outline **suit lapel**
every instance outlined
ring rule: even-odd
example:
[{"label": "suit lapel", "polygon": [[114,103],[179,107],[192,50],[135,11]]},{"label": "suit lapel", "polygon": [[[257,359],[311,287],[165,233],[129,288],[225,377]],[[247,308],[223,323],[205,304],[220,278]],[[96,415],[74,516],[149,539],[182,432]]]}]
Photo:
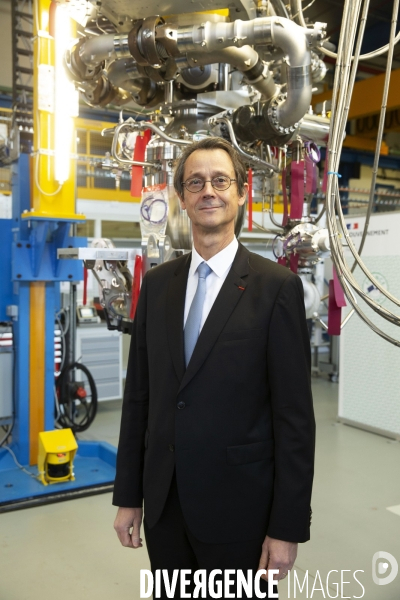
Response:
[{"label": "suit lapel", "polygon": [[167,314],[166,312],[167,323],[168,341],[175,370],[179,381],[182,381],[185,372],[184,349],[183,324],[187,282],[191,259],[191,252],[183,257],[174,274],[169,283],[167,298]]},{"label": "suit lapel", "polygon": [[[245,291],[247,284],[247,277],[249,270],[248,260],[249,256],[249,251],[239,243],[239,247],[231,268],[211,309],[202,329],[188,366],[183,376],[179,390],[180,391],[185,387],[198,371],[206,359],[233,311]],[[181,328],[183,323],[182,311],[181,318]],[[183,347],[183,329],[182,331],[182,349]]]}]

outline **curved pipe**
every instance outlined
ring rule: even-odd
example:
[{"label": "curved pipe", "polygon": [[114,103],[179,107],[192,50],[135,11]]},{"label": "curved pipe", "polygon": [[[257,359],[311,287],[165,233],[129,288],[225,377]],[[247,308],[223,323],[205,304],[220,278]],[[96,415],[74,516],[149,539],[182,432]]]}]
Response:
[{"label": "curved pipe", "polygon": [[85,65],[93,67],[98,65],[104,60],[111,60],[117,58],[125,58],[132,57],[128,47],[128,35],[103,34],[103,35],[88,38],[79,50],[79,57]]},{"label": "curved pipe", "polygon": [[132,59],[120,59],[112,62],[107,71],[108,79],[116,86],[125,89],[134,95],[141,90],[141,82],[135,82],[135,79],[144,78],[138,71],[136,62]]},{"label": "curved pipe", "polygon": [[187,54],[187,58],[188,66],[192,67],[197,66],[203,66],[207,64],[220,63],[227,63],[241,72],[247,79],[249,83],[267,99],[271,98],[277,94],[279,90],[273,79],[273,75],[269,70],[267,64],[262,67],[262,74],[254,79],[247,75],[247,72],[252,70],[260,61],[258,53],[250,46],[244,46],[240,48],[229,47],[207,54],[200,52],[191,52]]},{"label": "curved pipe", "polygon": [[171,137],[159,128],[154,124],[150,122],[144,121],[140,121],[135,123],[135,129],[150,129],[162,138],[167,141],[173,144],[178,145],[190,145],[194,142],[190,141]]},{"label": "curved pipe", "polygon": [[[279,42],[279,46],[286,52],[291,66],[300,66],[304,57],[304,49],[310,41],[310,46],[319,45],[325,34],[324,29],[315,25],[312,29],[301,27],[288,19],[275,16],[258,18],[248,21],[236,20],[232,22],[206,22],[201,25],[181,26],[177,28],[177,46],[181,54],[190,51],[212,52],[224,48],[232,46],[241,48],[246,45],[262,45]],[[282,35],[277,31],[273,32],[274,28],[282,31]]]},{"label": "curved pipe", "polygon": [[131,131],[135,131],[137,129],[136,124],[131,124],[124,122],[115,127],[113,141],[112,140],[111,153],[112,157],[118,162],[123,164],[146,167],[157,168],[159,167],[152,163],[136,161],[121,158],[117,152],[117,146],[119,138],[119,135],[123,129],[127,128]]},{"label": "curved pipe", "polygon": [[255,164],[260,168],[266,169],[270,171],[278,172],[278,168],[274,165],[263,160],[256,156],[247,153],[241,148],[237,142],[235,134],[233,128],[232,124],[229,119],[225,117],[222,117],[215,120],[216,123],[221,122],[227,125],[228,130],[231,140],[233,146],[246,160]]},{"label": "curved pipe", "polygon": [[[179,50],[188,52],[195,49],[197,53],[208,53],[211,57],[215,52],[219,53],[224,48],[230,47],[241,48],[251,45],[271,43],[282,50],[286,56],[287,82],[287,97],[281,102],[276,102],[273,111],[269,117],[272,126],[282,134],[286,128],[294,127],[306,113],[310,104],[312,95],[311,66],[311,44],[318,44],[324,35],[324,30],[315,26],[311,29],[303,28],[287,19],[279,17],[265,17],[247,21],[237,20],[231,23],[221,22],[213,23],[209,22],[203,23],[200,27],[196,26],[177,27],[177,41]],[[269,98],[276,94],[276,89],[272,87],[272,79],[267,68],[267,76],[250,83]]]}]

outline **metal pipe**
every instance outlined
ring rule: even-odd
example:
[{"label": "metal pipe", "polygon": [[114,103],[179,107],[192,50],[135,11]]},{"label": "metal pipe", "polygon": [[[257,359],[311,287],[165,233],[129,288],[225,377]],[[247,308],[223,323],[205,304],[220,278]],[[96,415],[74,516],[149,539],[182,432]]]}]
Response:
[{"label": "metal pipe", "polygon": [[232,22],[206,22],[201,25],[181,26],[177,28],[177,45],[181,54],[190,51],[211,52],[228,47],[242,47],[246,45],[262,45],[273,43],[277,45],[287,53],[290,66],[302,66],[304,62],[304,52],[310,53],[310,46],[319,46],[325,35],[325,31],[321,25],[310,28],[301,27],[289,20],[279,17],[263,17],[247,21],[243,21],[239,19]]},{"label": "metal pipe", "polygon": [[135,122],[134,130],[141,129],[150,129],[162,138],[172,144],[179,145],[191,145],[193,142],[189,140],[185,140],[171,137],[168,135],[154,124],[150,122],[145,121]]},{"label": "metal pipe", "polygon": [[301,121],[297,134],[301,137],[303,141],[311,141],[315,143],[319,146],[326,146],[328,142],[329,136],[330,121],[328,118],[316,115],[306,114]]},{"label": "metal pipe", "polygon": [[281,229],[285,228],[284,227],[282,223],[278,223],[275,219],[273,212],[273,194],[270,194],[270,200],[269,207],[268,211],[270,219],[273,224]]},{"label": "metal pipe", "polygon": [[239,145],[236,138],[231,121],[227,117],[222,117],[215,120],[216,123],[221,122],[226,123],[232,144],[237,151],[248,161],[256,164],[259,168],[263,169],[267,169],[270,171],[278,172],[278,168],[274,165],[263,160],[256,156],[251,155],[245,152]]},{"label": "metal pipe", "polygon": [[164,100],[166,104],[170,104],[173,103],[174,97],[174,84],[173,80],[171,80],[164,83]]},{"label": "metal pipe", "polygon": [[93,67],[98,65],[104,60],[110,60],[118,58],[125,58],[132,57],[128,47],[128,35],[103,34],[99,36],[88,38],[79,50],[79,56],[83,63]]},{"label": "metal pipe", "polygon": [[117,152],[117,146],[119,138],[119,135],[123,129],[129,129],[130,131],[134,131],[137,129],[134,125],[136,125],[124,122],[116,126],[112,143],[111,150],[111,154],[114,159],[118,162],[123,164],[127,164],[137,166],[156,168],[160,168],[158,166],[152,163],[136,161],[121,158]]},{"label": "metal pipe", "polygon": [[[390,82],[392,66],[393,62],[394,42],[396,36],[397,16],[399,9],[399,0],[394,0],[392,16],[391,29],[389,41],[389,48],[386,69],[382,102],[378,130],[374,160],[372,173],[372,177],[369,200],[364,228],[362,237],[358,251],[358,257],[362,253],[368,231],[369,224],[374,202],[380,155],[380,150],[384,132],[386,111]],[[353,272],[358,263],[356,259],[353,265],[352,270]]]},{"label": "metal pipe", "polygon": [[252,79],[246,74],[260,62],[259,54],[250,46],[245,46],[238,48],[233,46],[205,54],[202,52],[191,52],[187,54],[187,61],[189,66],[203,66],[207,64],[220,63],[227,63],[241,72],[247,79],[248,83],[260,92],[267,100],[278,94],[279,88],[274,81],[272,72],[269,71],[268,65],[264,65],[262,72],[258,77]]},{"label": "metal pipe", "polygon": [[[264,17],[248,21],[237,20],[231,23],[221,22],[214,23],[208,22],[204,23],[200,26],[192,26],[178,27],[177,34],[177,42],[179,50],[184,53],[195,49],[197,53],[213,53],[227,47],[243,48],[244,46],[271,43],[284,51],[286,57],[287,83],[287,98],[280,102],[276,102],[272,109],[274,113],[270,118],[273,127],[280,131],[295,126],[307,111],[311,101],[312,93],[311,64],[311,46],[319,45],[324,36],[324,30],[321,26],[308,29],[301,27],[289,20],[279,17]],[[250,82],[257,88],[261,84],[262,92],[271,98],[272,84],[272,78],[267,70],[265,81]]]},{"label": "metal pipe", "polygon": [[137,94],[142,89],[142,82],[135,82],[135,79],[144,78],[138,71],[136,62],[132,59],[120,59],[112,62],[109,66],[107,72],[108,78],[116,87],[120,87],[133,94]]}]

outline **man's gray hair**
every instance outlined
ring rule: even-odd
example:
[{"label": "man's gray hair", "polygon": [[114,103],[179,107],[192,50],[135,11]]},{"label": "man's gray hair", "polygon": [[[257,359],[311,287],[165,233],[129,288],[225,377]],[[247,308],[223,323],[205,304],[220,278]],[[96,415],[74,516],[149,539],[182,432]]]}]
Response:
[{"label": "man's gray hair", "polygon": [[222,138],[218,137],[207,137],[190,145],[186,146],[177,163],[174,175],[174,188],[182,197],[184,189],[183,182],[185,163],[190,155],[197,150],[208,150],[221,149],[227,152],[231,159],[234,169],[238,192],[239,196],[243,196],[245,191],[244,188],[244,183],[247,182],[247,173],[245,164],[239,153],[233,147],[229,142]]}]

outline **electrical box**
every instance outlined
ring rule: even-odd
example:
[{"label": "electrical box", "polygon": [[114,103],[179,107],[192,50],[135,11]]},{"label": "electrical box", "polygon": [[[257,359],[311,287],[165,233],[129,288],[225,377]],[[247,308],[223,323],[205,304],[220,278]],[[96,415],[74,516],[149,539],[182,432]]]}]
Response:
[{"label": "electrical box", "polygon": [[67,481],[71,481],[75,480],[73,469],[73,462],[78,446],[71,429],[62,429],[39,433],[38,467],[39,475],[39,480],[45,485]]}]

